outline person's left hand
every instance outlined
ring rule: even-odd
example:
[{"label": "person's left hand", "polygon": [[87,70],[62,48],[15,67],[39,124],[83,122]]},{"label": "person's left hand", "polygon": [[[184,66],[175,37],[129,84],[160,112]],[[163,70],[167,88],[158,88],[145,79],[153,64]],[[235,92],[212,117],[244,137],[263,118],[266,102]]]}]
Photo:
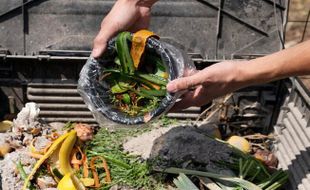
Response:
[{"label": "person's left hand", "polygon": [[98,34],[94,40],[92,55],[95,59],[102,55],[106,48],[108,41],[119,32],[127,30],[128,31],[134,32],[141,29],[147,29],[149,25],[150,17],[151,6],[156,2],[155,0],[141,1],[143,2],[138,1],[126,0],[118,0],[113,7],[109,14],[105,17],[101,23],[101,28]]},{"label": "person's left hand", "polygon": [[221,62],[208,67],[203,70],[199,71],[192,75],[174,80],[168,83],[167,90],[171,93],[180,92],[178,91],[186,90],[187,92],[181,97],[181,101],[177,102],[172,109],[172,111],[180,110],[187,108],[191,106],[202,106],[208,103],[213,100],[213,99],[234,91],[240,88],[244,85],[242,80],[243,78],[239,71],[239,67],[243,65],[246,61],[242,62],[232,61],[228,61],[226,62]]}]

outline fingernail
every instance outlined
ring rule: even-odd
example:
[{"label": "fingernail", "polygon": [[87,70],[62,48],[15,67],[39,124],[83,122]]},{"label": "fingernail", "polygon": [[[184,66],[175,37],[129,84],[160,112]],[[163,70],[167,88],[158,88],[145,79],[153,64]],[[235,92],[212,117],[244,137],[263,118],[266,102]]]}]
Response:
[{"label": "fingernail", "polygon": [[178,90],[176,90],[176,87],[174,83],[175,82],[171,82],[167,84],[167,90],[172,93],[174,93]]}]

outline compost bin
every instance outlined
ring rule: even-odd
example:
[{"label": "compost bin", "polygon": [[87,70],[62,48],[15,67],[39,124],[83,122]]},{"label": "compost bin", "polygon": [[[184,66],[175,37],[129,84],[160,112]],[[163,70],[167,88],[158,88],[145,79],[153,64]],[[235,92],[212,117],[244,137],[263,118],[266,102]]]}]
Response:
[{"label": "compost bin", "polygon": [[[0,13],[0,119],[14,117],[19,110],[29,101],[37,103],[41,109],[40,117],[47,121],[74,121],[92,123],[96,123],[92,115],[83,102],[76,89],[80,71],[90,54],[92,41],[99,29],[101,20],[108,12],[115,1],[104,1],[30,0],[26,1],[8,0],[1,0]],[[158,2],[153,9],[150,29],[162,37],[162,39],[187,52],[198,69],[204,68],[214,63],[225,60],[246,59],[251,59],[278,51],[284,47],[284,27],[286,22],[288,6],[288,0],[240,0],[236,1],[230,0],[223,1],[211,0],[167,0]],[[242,118],[248,122],[256,120],[251,124],[265,132],[274,131],[279,141],[273,146],[279,161],[279,167],[289,171],[290,177],[290,182],[285,188],[290,189],[310,189],[310,159],[309,155],[310,139],[310,97],[309,91],[299,79],[291,79],[242,89],[234,94],[235,101],[244,111]],[[203,108],[194,107],[177,113],[169,113],[167,116],[181,118],[197,118]]]}]

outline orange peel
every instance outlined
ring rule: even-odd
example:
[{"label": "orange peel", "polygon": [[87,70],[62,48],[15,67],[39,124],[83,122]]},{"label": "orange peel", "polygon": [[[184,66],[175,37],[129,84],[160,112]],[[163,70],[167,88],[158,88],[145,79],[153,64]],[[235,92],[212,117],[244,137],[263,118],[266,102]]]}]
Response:
[{"label": "orange peel", "polygon": [[145,50],[146,43],[148,38],[151,37],[153,37],[160,38],[152,32],[148,30],[143,29],[133,34],[132,41],[131,51],[130,53],[132,57],[134,63],[134,67],[137,69],[139,66],[141,58]]}]

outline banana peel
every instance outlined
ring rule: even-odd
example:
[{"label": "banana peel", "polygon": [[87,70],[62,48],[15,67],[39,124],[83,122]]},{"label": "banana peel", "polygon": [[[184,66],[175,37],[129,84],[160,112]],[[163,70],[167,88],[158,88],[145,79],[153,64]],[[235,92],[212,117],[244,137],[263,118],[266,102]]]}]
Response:
[{"label": "banana peel", "polygon": [[[30,181],[36,173],[37,171],[46,160],[56,151],[60,148],[65,140],[70,136],[72,136],[71,137],[75,135],[76,137],[76,131],[73,130],[61,136],[53,142],[53,143],[48,150],[43,156],[41,159],[39,159],[30,173],[27,177],[24,183],[22,190],[26,190],[28,187]],[[68,154],[68,153],[69,152],[65,153]],[[68,161],[69,163],[69,160]]]},{"label": "banana peel", "polygon": [[8,120],[3,120],[5,121],[0,122],[0,133],[2,133],[6,132],[12,128],[13,124],[13,122]]},{"label": "banana peel", "polygon": [[71,173],[67,173],[59,182],[57,186],[57,189],[60,190],[86,190],[86,189],[82,183],[75,175]]},{"label": "banana peel", "polygon": [[94,179],[90,180],[92,178],[86,179],[82,181],[78,177],[74,175],[74,170],[71,166],[70,161],[71,161],[70,157],[77,139],[77,132],[74,130],[69,131],[71,132],[66,133],[58,138],[53,142],[49,148],[42,157],[38,160],[30,174],[29,174],[25,180],[22,190],[27,190],[30,181],[36,173],[36,172],[47,159],[49,159],[50,163],[48,167],[54,178],[58,183],[57,189],[61,190],[84,190],[86,189],[83,183],[87,185],[94,184]]},{"label": "banana peel", "polygon": [[74,172],[70,164],[70,153],[71,153],[77,138],[77,132],[74,130],[73,129],[67,137],[62,144],[62,145],[59,152],[59,162],[60,168],[59,166],[60,172],[64,175],[66,175],[68,173],[72,173]]},{"label": "banana peel", "polygon": [[95,180],[92,178],[81,178],[80,180],[83,184],[83,185],[87,187],[91,187],[95,185]]},{"label": "banana peel", "polygon": [[77,190],[77,189],[74,184],[72,178],[72,174],[69,173],[65,175],[59,182],[57,186],[57,189],[60,190]]}]

